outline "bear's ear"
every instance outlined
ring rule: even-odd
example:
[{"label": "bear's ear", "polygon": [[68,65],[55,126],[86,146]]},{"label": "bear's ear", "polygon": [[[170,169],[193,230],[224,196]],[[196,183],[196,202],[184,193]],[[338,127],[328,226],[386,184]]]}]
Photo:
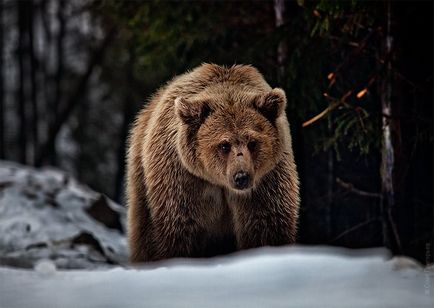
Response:
[{"label": "bear's ear", "polygon": [[175,98],[175,111],[178,116],[182,121],[183,123],[191,125],[194,124],[202,124],[208,116],[211,110],[207,101],[197,100],[187,100],[181,97]]},{"label": "bear's ear", "polygon": [[256,109],[270,121],[274,123],[275,120],[285,111],[286,105],[286,97],[285,93],[282,89],[278,88],[274,88],[274,89],[264,95],[258,96],[254,101],[254,105]]}]

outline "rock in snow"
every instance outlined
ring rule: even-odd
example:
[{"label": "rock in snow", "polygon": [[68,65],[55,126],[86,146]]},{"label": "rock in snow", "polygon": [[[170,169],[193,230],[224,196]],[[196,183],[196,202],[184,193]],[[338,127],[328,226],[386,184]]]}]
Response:
[{"label": "rock in snow", "polygon": [[90,268],[98,266],[123,263],[126,259],[127,252],[124,232],[125,210],[106,197],[78,183],[75,179],[60,171],[53,169],[36,169],[8,162],[0,162],[0,264],[21,267],[34,267],[39,260],[50,260],[58,268]]}]

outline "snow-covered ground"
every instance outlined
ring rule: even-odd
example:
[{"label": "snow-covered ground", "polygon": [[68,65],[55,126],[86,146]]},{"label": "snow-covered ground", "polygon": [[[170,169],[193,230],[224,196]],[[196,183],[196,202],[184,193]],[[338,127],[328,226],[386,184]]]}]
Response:
[{"label": "snow-covered ground", "polygon": [[406,258],[388,259],[387,254],[378,250],[356,252],[342,249],[302,247],[266,248],[241,253],[237,255],[211,259],[206,261],[178,260],[168,261],[141,268],[116,268],[107,270],[63,271],[56,270],[50,262],[40,262],[35,270],[20,270],[8,268],[0,268],[0,307],[21,307],[161,307],[353,307],[400,307],[405,308],[434,307],[434,276],[432,270],[423,268],[413,261]]},{"label": "snow-covered ground", "polygon": [[407,257],[393,258],[383,249],[353,250],[325,247],[306,247],[298,246],[274,248],[261,248],[223,257],[201,260],[170,260],[141,267],[126,267],[125,210],[107,198],[83,185],[61,171],[50,169],[36,169],[7,162],[0,162],[0,308],[51,307],[59,308],[74,307],[192,307],[267,307],[352,307],[400,307],[405,308],[434,307],[434,275],[433,266],[425,268]]}]

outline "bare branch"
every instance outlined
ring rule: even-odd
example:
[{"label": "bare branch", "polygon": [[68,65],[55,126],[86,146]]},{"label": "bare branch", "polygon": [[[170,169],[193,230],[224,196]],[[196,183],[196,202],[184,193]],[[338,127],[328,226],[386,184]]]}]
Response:
[{"label": "bare branch", "polygon": [[380,221],[378,217],[374,217],[358,224],[346,230],[330,241],[328,242],[331,243],[332,243],[338,240],[346,235],[371,223],[376,221]]},{"label": "bare branch", "polygon": [[342,181],[340,178],[336,178],[336,183],[349,191],[358,195],[366,197],[380,198],[383,196],[379,193],[374,193],[368,192],[355,188],[353,184]]},{"label": "bare branch", "polygon": [[324,110],[309,120],[305,121],[302,125],[302,127],[304,127],[308,126],[317,121],[323,117],[337,107],[342,104],[346,106],[350,105],[344,101],[352,94],[352,91],[348,91],[339,99],[333,98],[326,93],[324,93],[324,96],[332,101],[332,103]]},{"label": "bare branch", "polygon": [[330,104],[327,108],[320,113],[315,116],[309,120],[304,122],[302,125],[302,127],[304,127],[308,126],[317,121],[323,117],[327,114],[332,110],[335,108],[331,105]]}]

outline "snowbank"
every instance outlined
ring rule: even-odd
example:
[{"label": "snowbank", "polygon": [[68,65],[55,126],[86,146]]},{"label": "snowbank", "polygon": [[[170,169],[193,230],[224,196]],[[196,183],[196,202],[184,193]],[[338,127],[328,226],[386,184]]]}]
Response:
[{"label": "snowbank", "polygon": [[[107,198],[78,183],[72,178],[57,170],[44,169],[40,170],[0,161],[0,267],[0,304],[0,308],[29,307],[190,307],[401,307],[434,307],[434,275],[431,269],[424,268],[409,258],[391,258],[385,250],[351,250],[321,247],[298,247],[264,248],[242,252],[234,255],[204,260],[171,260],[136,268],[114,266],[125,263],[127,251],[124,230],[125,210]],[[5,266],[18,266],[32,269],[18,269]],[[87,269],[65,271],[64,269]]]},{"label": "snowbank", "polygon": [[160,307],[348,307],[361,307],[433,307],[434,277],[432,270],[423,269],[411,259],[403,258],[387,259],[385,251],[374,250],[354,252],[342,249],[295,247],[283,248],[265,248],[241,253],[237,255],[211,259],[207,261],[175,260],[155,264],[151,267],[131,269],[121,268],[91,271],[56,271],[51,264],[40,265],[35,271],[0,268],[0,302],[2,307]]},{"label": "snowbank", "polygon": [[127,252],[125,237],[123,233],[125,213],[124,209],[104,196],[89,189],[61,171],[50,169],[36,169],[8,162],[0,161],[0,265],[6,265],[22,267],[33,267],[40,259],[51,259],[58,268],[89,268],[114,264],[119,264],[125,261]]}]

